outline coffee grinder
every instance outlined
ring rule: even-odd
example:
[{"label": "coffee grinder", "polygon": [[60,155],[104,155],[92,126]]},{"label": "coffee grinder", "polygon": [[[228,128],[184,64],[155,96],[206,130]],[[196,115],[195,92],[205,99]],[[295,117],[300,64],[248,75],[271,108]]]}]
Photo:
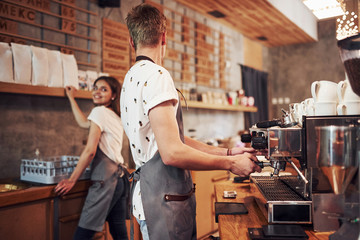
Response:
[{"label": "coffee grinder", "polygon": [[306,138],[306,156],[307,168],[309,172],[308,178],[311,182],[310,191],[312,201],[313,229],[320,232],[333,231],[337,231],[328,239],[357,239],[359,235],[359,177],[358,170],[360,159],[360,116],[326,116],[304,117],[304,126]]}]

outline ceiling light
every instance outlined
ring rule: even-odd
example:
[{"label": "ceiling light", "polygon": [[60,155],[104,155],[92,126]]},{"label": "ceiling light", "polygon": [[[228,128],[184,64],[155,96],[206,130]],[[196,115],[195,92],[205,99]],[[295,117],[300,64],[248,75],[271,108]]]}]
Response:
[{"label": "ceiling light", "polygon": [[303,2],[313,13],[319,20],[324,19],[326,19],[340,16],[345,14],[345,3],[341,0],[303,0]]},{"label": "ceiling light", "polygon": [[358,17],[354,12],[351,12],[351,15],[347,10],[344,15],[342,17],[338,18],[337,19],[337,32],[336,30],[337,35],[336,36],[337,40],[341,40],[348,37],[355,35],[357,35],[359,32],[358,26],[355,24]]}]

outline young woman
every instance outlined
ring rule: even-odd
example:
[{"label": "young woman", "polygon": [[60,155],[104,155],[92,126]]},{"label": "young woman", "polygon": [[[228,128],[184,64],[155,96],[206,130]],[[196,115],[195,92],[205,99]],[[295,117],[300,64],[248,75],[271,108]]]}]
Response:
[{"label": "young woman", "polygon": [[127,212],[127,202],[129,190],[128,174],[124,166],[124,160],[121,154],[123,135],[123,128],[120,116],[119,102],[121,85],[114,77],[100,77],[94,82],[93,95],[93,101],[95,105],[90,114],[87,118],[80,109],[74,98],[74,92],[77,90],[73,87],[66,87],[66,91],[74,115],[77,122],[81,127],[90,129],[86,146],[80,156],[79,162],[69,179],[62,180],[55,188],[56,192],[61,195],[68,193],[73,187],[91,161],[91,179],[93,183],[88,192],[86,199],[74,237],[74,239],[91,239],[96,232],[102,231],[105,221],[108,221],[111,234],[114,240],[121,239],[128,239],[125,221]]}]

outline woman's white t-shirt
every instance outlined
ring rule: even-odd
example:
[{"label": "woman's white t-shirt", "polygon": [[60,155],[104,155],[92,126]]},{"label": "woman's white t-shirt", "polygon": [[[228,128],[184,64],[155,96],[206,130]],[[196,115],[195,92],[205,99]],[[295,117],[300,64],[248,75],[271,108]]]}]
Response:
[{"label": "woman's white t-shirt", "polygon": [[104,106],[98,106],[93,108],[89,116],[88,115],[88,120],[94,122],[100,129],[102,133],[99,142],[99,147],[105,155],[116,163],[124,164],[124,160],[121,154],[123,138],[123,134],[124,132],[121,119],[115,112],[108,108]]}]

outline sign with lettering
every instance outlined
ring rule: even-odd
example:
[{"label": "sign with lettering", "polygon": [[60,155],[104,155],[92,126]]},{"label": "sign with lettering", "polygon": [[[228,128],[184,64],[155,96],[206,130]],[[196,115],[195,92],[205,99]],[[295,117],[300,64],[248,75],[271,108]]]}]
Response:
[{"label": "sign with lettering", "polygon": [[103,37],[104,37],[108,40],[110,40],[111,38],[112,41],[124,43],[125,41],[128,45],[128,35],[126,31],[124,35],[124,32],[120,31],[117,32],[109,29],[103,29]]},{"label": "sign with lettering", "polygon": [[12,19],[17,20],[23,21],[31,23],[35,23],[36,12],[30,9],[29,9],[15,5],[10,4],[0,1],[0,16]]},{"label": "sign with lettering", "polygon": [[21,4],[23,7],[27,7],[37,9],[39,10],[50,11],[50,1],[48,0],[12,0],[12,2]]},{"label": "sign with lettering", "polygon": [[68,54],[73,55],[74,54],[74,50],[66,48],[61,48],[60,51],[65,54]]},{"label": "sign with lettering", "polygon": [[[68,19],[70,18],[74,20],[76,20],[75,15],[75,9],[72,8],[67,6],[61,5],[61,16],[67,17],[62,19],[62,31],[66,32],[67,33],[76,33],[76,23]],[[67,2],[67,4],[70,4],[75,6],[75,2]]]},{"label": "sign with lettering", "polygon": [[27,43],[26,40],[10,36],[8,36],[0,34],[0,42],[5,42],[9,43],[12,42],[21,44],[25,44]]},{"label": "sign with lettering", "polygon": [[122,83],[127,72],[130,67],[130,55],[129,36],[127,28],[124,24],[104,18],[103,17],[102,26],[103,24],[102,35],[102,55],[103,59],[102,63],[102,71],[106,72],[115,77]]},{"label": "sign with lettering", "polygon": [[0,32],[13,33],[17,33],[18,31],[18,23],[13,21],[2,18],[0,18]]},{"label": "sign with lettering", "polygon": [[111,51],[105,50],[103,50],[103,59],[106,59],[113,62],[121,62],[127,64],[129,63],[129,55],[127,54],[119,53]]},{"label": "sign with lettering", "polygon": [[50,11],[50,1],[48,0],[12,0],[12,2],[21,4],[22,6],[27,7],[28,7],[40,10],[49,11]]},{"label": "sign with lettering", "polygon": [[[77,64],[95,68],[98,66],[90,62],[97,58],[89,57],[89,54],[98,55],[98,51],[93,51],[94,45],[99,44],[95,47],[100,47],[99,43],[91,31],[97,28],[97,26],[89,23],[97,21],[91,18],[98,14],[80,7],[75,4],[76,0],[10,0],[0,1],[0,40],[3,42],[12,42],[37,45],[37,43],[55,46],[50,49],[60,49],[63,53],[74,54],[79,52],[87,54],[78,54]],[[80,35],[77,30],[78,25],[86,26],[88,30],[86,34],[84,30]],[[92,44],[78,44],[77,39],[85,39]],[[72,38],[64,44],[64,38],[66,39],[67,35],[71,36]],[[75,46],[75,42],[79,47]],[[46,31],[40,32],[45,29]]]},{"label": "sign with lettering", "polygon": [[128,33],[128,30],[125,24],[124,24],[117,22],[104,18],[102,20],[103,26],[103,30],[108,29],[108,30],[112,30],[116,32],[121,32]]}]

